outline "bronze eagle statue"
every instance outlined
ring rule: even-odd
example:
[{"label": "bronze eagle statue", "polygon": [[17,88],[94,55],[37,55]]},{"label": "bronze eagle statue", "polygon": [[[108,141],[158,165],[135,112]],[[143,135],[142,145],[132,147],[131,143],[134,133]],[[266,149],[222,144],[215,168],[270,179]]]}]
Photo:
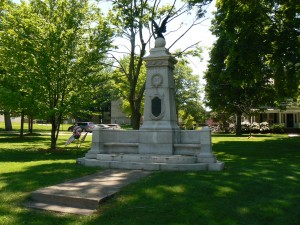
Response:
[{"label": "bronze eagle statue", "polygon": [[160,37],[165,39],[163,35],[163,33],[167,32],[166,31],[166,27],[167,21],[170,17],[170,15],[167,15],[167,16],[162,22],[160,26],[155,22],[153,18],[151,18],[152,23],[154,27],[154,33],[157,35],[155,36],[154,34],[155,39]]}]

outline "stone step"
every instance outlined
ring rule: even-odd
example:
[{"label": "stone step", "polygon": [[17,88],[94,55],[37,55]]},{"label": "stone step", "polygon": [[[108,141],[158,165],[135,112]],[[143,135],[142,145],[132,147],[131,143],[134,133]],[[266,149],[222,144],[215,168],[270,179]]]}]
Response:
[{"label": "stone step", "polygon": [[54,190],[55,189],[47,188],[49,189],[44,189],[36,191],[31,193],[31,199],[36,202],[49,203],[49,204],[54,203],[54,204],[67,206],[81,208],[90,209],[94,209],[98,207],[99,203],[99,199],[95,198],[78,197],[74,196],[65,195],[62,191],[58,189]]},{"label": "stone step", "polygon": [[193,164],[197,162],[197,160],[196,156],[192,156],[174,155],[158,155],[138,154],[97,154],[97,160],[104,161],[111,161],[128,162],[149,163],[157,163],[178,164]]},{"label": "stone step", "polygon": [[91,209],[76,207],[68,206],[61,204],[45,202],[40,202],[33,201],[25,203],[25,206],[31,208],[43,210],[52,211],[61,213],[65,213],[83,215],[88,215],[92,214],[96,212],[96,209]]},{"label": "stone step", "polygon": [[61,212],[80,214],[85,215],[93,213],[98,207],[101,202],[110,197],[120,190],[123,187],[143,177],[147,176],[150,173],[146,171],[130,170],[118,170],[115,169],[103,171],[98,173],[73,180],[60,184],[40,189],[31,193],[31,201],[25,204],[28,207]]},{"label": "stone step", "polygon": [[139,170],[154,171],[158,170],[171,171],[198,171],[209,170],[209,166],[211,166],[207,163],[179,164],[174,163],[170,164],[166,163],[152,163],[136,162],[132,162],[110,161],[103,161],[95,159],[85,159],[85,162],[84,162],[86,166],[98,166],[104,168],[118,169]]}]

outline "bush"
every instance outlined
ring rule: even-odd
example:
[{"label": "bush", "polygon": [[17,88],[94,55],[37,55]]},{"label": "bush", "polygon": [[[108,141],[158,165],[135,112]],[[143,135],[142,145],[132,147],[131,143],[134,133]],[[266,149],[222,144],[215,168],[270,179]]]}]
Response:
[{"label": "bush", "polygon": [[260,123],[260,132],[262,133],[266,133],[270,131],[269,124],[268,122],[264,122]]},{"label": "bush", "polygon": [[272,133],[281,134],[285,132],[284,127],[284,125],[282,124],[273,124],[271,127],[271,131]]},{"label": "bush", "polygon": [[260,123],[254,122],[252,124],[248,122],[243,122],[241,123],[242,127],[242,133],[250,133],[250,127],[251,129],[251,133],[266,133],[270,131],[269,125],[268,122],[264,122]]},{"label": "bush", "polygon": [[189,114],[185,120],[185,129],[189,130],[193,130],[194,128],[194,117],[193,117],[190,115]]},{"label": "bush", "polygon": [[249,133],[250,132],[250,128],[251,124],[248,122],[243,122],[242,121],[241,126],[242,133]]},{"label": "bush", "polygon": [[260,124],[256,122],[253,122],[251,125],[251,132],[255,133],[259,133],[260,131]]}]

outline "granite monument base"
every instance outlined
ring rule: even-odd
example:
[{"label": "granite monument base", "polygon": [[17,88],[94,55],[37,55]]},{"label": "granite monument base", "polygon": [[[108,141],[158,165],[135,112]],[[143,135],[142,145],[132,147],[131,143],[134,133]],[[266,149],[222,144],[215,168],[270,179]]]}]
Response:
[{"label": "granite monument base", "polygon": [[211,133],[209,128],[205,127],[200,131],[180,130],[133,130],[129,131],[123,130],[105,130],[96,128],[93,132],[92,149],[82,158],[77,159],[77,163],[89,166],[98,166],[104,168],[131,169],[150,170],[183,171],[198,171],[202,170],[219,171],[224,168],[224,163],[217,161],[215,156],[212,152],[211,145]]}]

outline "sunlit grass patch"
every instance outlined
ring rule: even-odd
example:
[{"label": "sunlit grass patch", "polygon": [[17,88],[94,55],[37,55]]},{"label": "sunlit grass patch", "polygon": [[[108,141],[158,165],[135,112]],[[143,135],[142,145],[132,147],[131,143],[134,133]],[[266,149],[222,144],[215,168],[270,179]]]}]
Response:
[{"label": "sunlit grass patch", "polygon": [[91,146],[91,136],[89,135],[86,140],[78,150],[76,143],[64,146],[65,141],[69,138],[70,133],[59,136],[57,150],[49,150],[49,134],[28,135],[21,139],[15,134],[4,135],[1,132],[0,141],[0,225],[28,224],[32,225],[57,224],[87,225],[100,224],[164,224],[185,224],[244,225],[255,224],[276,225],[287,224],[296,225],[300,224],[300,193],[300,171],[299,156],[300,137],[289,138],[285,135],[256,135],[250,138],[243,136],[238,138],[233,135],[213,135],[213,151],[218,160],[225,162],[225,170],[218,172],[154,172],[147,177],[125,187],[113,197],[102,204],[96,214],[88,216],[81,216],[31,210],[21,206],[30,197],[30,192],[40,188],[56,184],[97,171],[97,168],[87,167],[75,164],[76,158],[84,156]]}]

